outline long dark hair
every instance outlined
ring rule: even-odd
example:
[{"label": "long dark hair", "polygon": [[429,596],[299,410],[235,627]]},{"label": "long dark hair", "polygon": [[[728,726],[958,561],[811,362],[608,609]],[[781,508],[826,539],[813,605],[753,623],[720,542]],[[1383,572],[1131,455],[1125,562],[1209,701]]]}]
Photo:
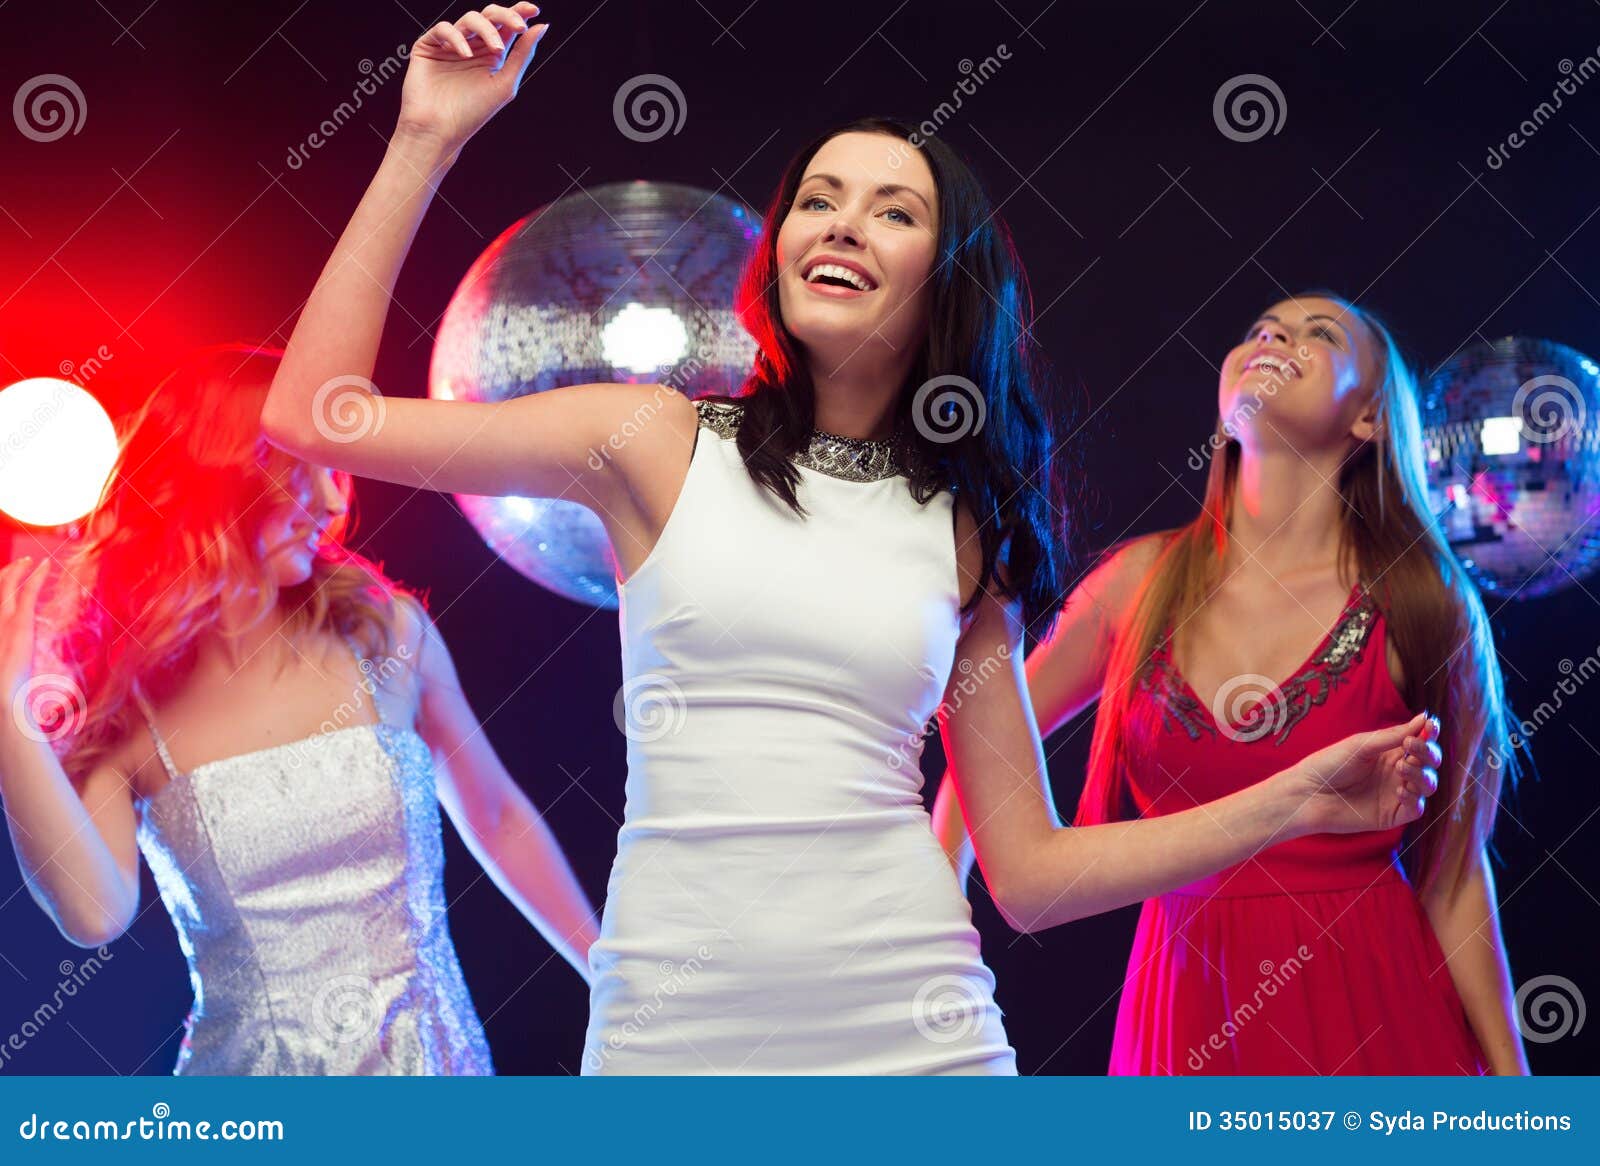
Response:
[{"label": "long dark hair", "polygon": [[[1027,629],[1046,633],[1065,597],[1070,542],[1076,534],[1067,495],[1067,465],[1041,394],[1055,387],[1031,334],[1032,306],[1026,276],[1008,232],[972,170],[940,137],[919,138],[907,123],[869,116],[821,133],[791,159],[766,214],[765,231],[742,275],[736,306],[742,323],[759,344],[753,371],[735,398],[744,404],[737,445],[750,476],[803,516],[796,494],[799,476],[792,459],[804,447],[814,426],[815,390],[801,347],[782,320],[778,287],[777,235],[811,159],[831,138],[856,131],[898,138],[896,150],[919,150],[936,180],[939,234],[927,338],[894,405],[894,421],[905,445],[912,496],[923,504],[944,488],[971,506],[983,552],[980,589],[962,610],[968,611],[993,578],[996,592],[1020,600]],[[919,388],[936,381],[964,396],[977,389],[976,402],[928,393],[913,417]],[[982,425],[962,424],[955,440],[933,440],[952,437],[952,413],[982,406]],[[995,573],[1003,554],[1004,578]]]}]

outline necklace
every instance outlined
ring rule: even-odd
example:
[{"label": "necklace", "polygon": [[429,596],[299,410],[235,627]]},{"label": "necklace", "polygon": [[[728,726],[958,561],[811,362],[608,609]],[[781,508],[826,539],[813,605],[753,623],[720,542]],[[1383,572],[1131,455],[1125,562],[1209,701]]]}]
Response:
[{"label": "necklace", "polygon": [[807,446],[795,458],[799,464],[833,477],[860,482],[870,482],[901,475],[904,471],[899,451],[899,430],[892,438],[880,440],[854,438],[813,429]]},{"label": "necklace", "polygon": [[[897,428],[893,437],[881,440],[854,438],[813,429],[807,445],[794,457],[796,463],[829,476],[854,482],[872,482],[906,474],[903,428]],[[743,410],[742,402],[701,400],[695,403],[702,421],[727,439],[735,436]]]}]

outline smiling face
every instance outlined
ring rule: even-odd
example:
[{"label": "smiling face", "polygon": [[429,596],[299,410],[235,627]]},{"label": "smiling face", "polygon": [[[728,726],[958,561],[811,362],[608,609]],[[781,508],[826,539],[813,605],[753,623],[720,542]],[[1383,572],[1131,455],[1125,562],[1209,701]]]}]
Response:
[{"label": "smiling face", "polygon": [[1226,355],[1219,373],[1218,405],[1228,432],[1249,444],[1286,444],[1306,450],[1336,446],[1347,438],[1363,442],[1374,434],[1371,387],[1379,363],[1375,337],[1357,315],[1336,301],[1319,297],[1285,300],[1271,306],[1248,328],[1242,341]]},{"label": "smiling face", "polygon": [[270,505],[258,531],[256,550],[282,588],[297,585],[310,577],[317,549],[327,536],[329,528],[349,511],[345,476],[325,467],[300,465],[281,482],[280,498]]},{"label": "smiling face", "polygon": [[907,357],[925,336],[933,288],[931,276],[937,245],[937,195],[933,174],[919,151],[889,134],[850,132],[831,137],[812,157],[776,237],[780,307],[784,324],[811,358],[836,368],[859,354],[871,361],[890,356]]}]

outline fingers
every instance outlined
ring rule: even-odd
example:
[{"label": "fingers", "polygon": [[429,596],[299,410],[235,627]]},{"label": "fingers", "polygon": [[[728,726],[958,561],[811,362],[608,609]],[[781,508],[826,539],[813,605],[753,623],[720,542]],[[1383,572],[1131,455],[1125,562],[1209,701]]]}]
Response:
[{"label": "fingers", "polygon": [[470,58],[473,54],[465,36],[450,22],[439,22],[420,39],[419,43],[438,49],[456,52],[457,57]]},{"label": "fingers", "polygon": [[496,28],[486,16],[477,12],[469,12],[456,21],[456,28],[469,37],[476,37],[496,55],[504,54],[505,43]]},{"label": "fingers", "polygon": [[[512,8],[498,4],[485,6],[481,13],[499,29],[503,36],[506,30],[518,32],[524,31],[528,26],[524,15]],[[534,11],[530,14],[537,14],[537,6],[531,4],[526,6]]]},{"label": "fingers", "polygon": [[520,86],[522,76],[549,27],[548,23],[541,23],[519,36],[501,67],[501,72],[509,74],[514,90]]}]

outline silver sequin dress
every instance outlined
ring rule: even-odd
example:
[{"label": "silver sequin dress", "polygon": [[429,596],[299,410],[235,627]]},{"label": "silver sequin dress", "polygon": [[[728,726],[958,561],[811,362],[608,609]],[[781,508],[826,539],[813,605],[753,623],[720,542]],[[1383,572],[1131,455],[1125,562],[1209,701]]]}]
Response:
[{"label": "silver sequin dress", "polygon": [[414,729],[391,723],[355,725],[203,765],[180,774],[146,707],[145,716],[170,780],[156,795],[138,802],[138,841],[177,931],[195,996],[174,1073],[185,1075],[490,1075],[494,1070],[486,1041],[465,984],[447,928],[440,818],[430,748]]}]

